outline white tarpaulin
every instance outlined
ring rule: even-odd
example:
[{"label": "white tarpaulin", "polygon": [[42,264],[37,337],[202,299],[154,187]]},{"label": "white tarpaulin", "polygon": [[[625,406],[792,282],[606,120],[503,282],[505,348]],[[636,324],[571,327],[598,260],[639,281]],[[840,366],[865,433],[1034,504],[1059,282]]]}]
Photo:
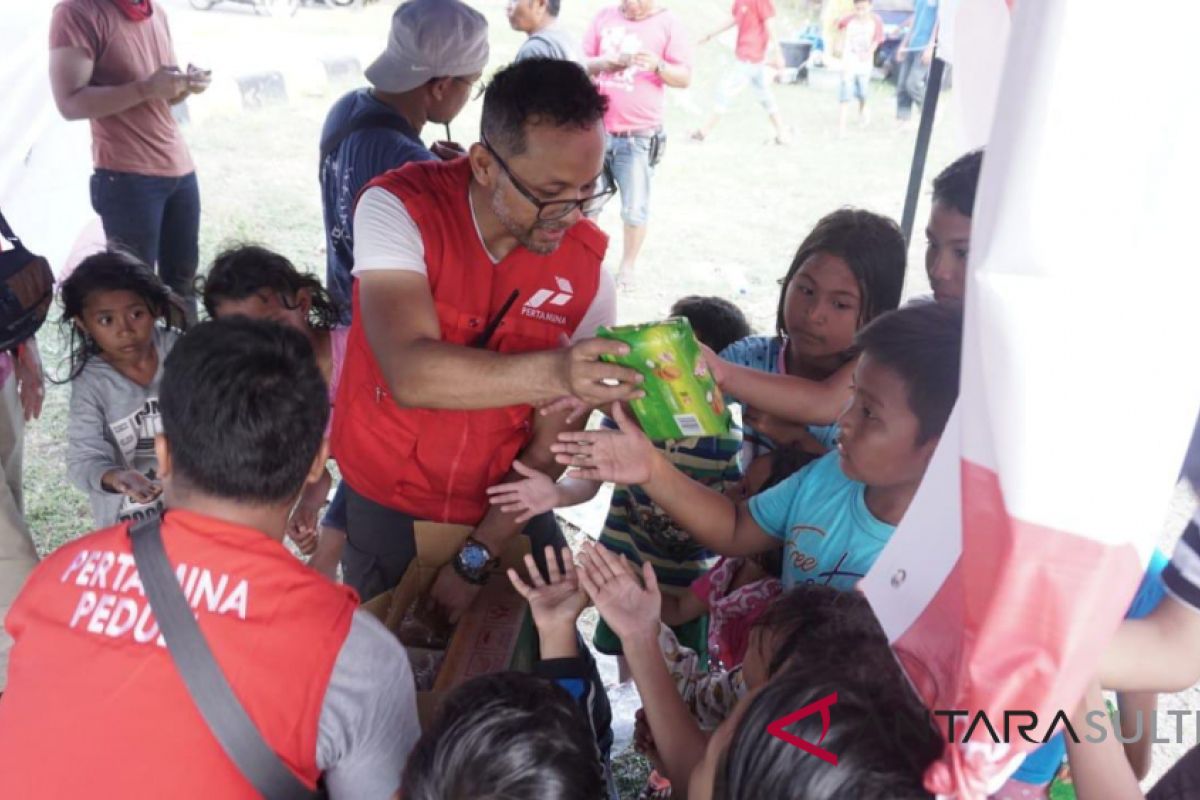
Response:
[{"label": "white tarpaulin", "polygon": [[89,124],[85,121],[68,123],[59,116],[51,96],[48,75],[49,21],[53,3],[46,0],[0,0],[0,88],[4,100],[0,104],[0,208],[14,229],[32,251],[45,256],[58,274],[82,231],[95,217],[90,205],[89,182],[92,167]]},{"label": "white tarpaulin", "polygon": [[[1146,70],[1098,60],[1097,46],[1111,41],[1113,20],[1127,18],[1128,6],[1113,2],[1017,2],[974,218],[959,407],[910,511],[863,586],[911,676],[934,709],[968,710],[1001,721],[1004,710],[1033,710],[1043,734],[1056,711],[1073,709],[1134,593],[1168,505],[1200,401],[1194,334],[1200,281],[1193,229],[1200,167],[1200,119],[1170,76],[1186,74],[1200,11],[1188,5],[1170,25],[1158,26]],[[940,794],[979,798],[1016,765],[1014,757],[1031,746],[1015,735],[1011,751],[977,725],[972,744],[952,748],[927,777],[927,787]]]}]

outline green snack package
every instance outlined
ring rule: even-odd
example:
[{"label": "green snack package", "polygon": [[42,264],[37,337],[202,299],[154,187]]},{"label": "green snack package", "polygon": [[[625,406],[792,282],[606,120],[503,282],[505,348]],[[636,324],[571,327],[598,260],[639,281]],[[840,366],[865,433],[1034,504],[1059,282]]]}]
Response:
[{"label": "green snack package", "polygon": [[620,357],[604,356],[604,360],[638,370],[644,377],[645,398],[630,401],[635,414],[646,435],[654,441],[727,434],[733,421],[720,390],[707,367],[689,321],[684,318],[672,318],[663,322],[598,329],[597,337],[623,341],[630,346],[630,354]]}]

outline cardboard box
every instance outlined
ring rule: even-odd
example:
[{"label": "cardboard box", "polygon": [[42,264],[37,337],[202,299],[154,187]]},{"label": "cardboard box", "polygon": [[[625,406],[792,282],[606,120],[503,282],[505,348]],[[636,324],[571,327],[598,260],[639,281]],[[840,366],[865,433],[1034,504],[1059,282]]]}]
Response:
[{"label": "cardboard box", "polygon": [[[417,693],[418,712],[422,729],[430,722],[445,695],[466,681],[477,676],[511,669],[531,671],[536,653],[536,634],[527,603],[513,588],[504,572],[510,567],[527,579],[523,556],[529,553],[528,539],[517,535],[501,554],[501,573],[492,576],[455,628],[432,690]],[[363,608],[381,620],[387,628],[396,634],[408,609],[429,590],[439,569],[453,558],[472,531],[470,527],[417,521],[414,526],[417,555],[397,587],[364,603]]]}]

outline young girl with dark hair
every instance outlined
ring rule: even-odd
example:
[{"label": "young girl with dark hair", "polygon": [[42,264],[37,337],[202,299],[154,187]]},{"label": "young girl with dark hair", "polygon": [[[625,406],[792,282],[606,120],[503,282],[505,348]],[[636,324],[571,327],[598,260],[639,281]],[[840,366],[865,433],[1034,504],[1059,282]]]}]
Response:
[{"label": "young girl with dark hair", "polygon": [[62,327],[69,349],[67,381],[71,386],[68,432],[68,478],[89,496],[96,528],[106,527],[122,521],[158,515],[161,511],[155,436],[161,432],[158,404],[158,390],[164,360],[187,325],[183,305],[147,266],[128,253],[110,249],[85,258],[61,286]]},{"label": "young girl with dark hair", "polygon": [[861,209],[843,208],[822,218],[801,244],[781,284],[775,336],[752,336],[728,346],[717,358],[709,353],[712,370],[722,389],[745,406],[743,468],[780,445],[795,445],[815,456],[832,448],[837,432],[835,420],[850,397],[851,376],[855,354],[854,338],[857,331],[882,313],[897,308],[904,282],[906,246],[899,228],[893,220]]}]

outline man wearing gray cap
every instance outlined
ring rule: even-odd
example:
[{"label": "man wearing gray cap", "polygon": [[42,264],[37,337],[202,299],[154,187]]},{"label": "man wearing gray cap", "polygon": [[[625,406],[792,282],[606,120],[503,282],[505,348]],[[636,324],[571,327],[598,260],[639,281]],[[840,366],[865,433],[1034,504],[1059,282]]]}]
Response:
[{"label": "man wearing gray cap", "polygon": [[462,155],[447,143],[436,143],[432,152],[419,137],[425,123],[447,124],[459,114],[469,98],[472,85],[479,80],[489,57],[487,21],[481,14],[459,0],[409,0],[395,11],[385,51],[364,71],[371,86],[353,90],[338,100],[327,115],[321,135],[320,179],[326,238],[327,286],[333,298],[343,307],[343,323],[349,323],[353,260],[353,212],[355,200],[364,186],[375,177],[410,162]]}]

